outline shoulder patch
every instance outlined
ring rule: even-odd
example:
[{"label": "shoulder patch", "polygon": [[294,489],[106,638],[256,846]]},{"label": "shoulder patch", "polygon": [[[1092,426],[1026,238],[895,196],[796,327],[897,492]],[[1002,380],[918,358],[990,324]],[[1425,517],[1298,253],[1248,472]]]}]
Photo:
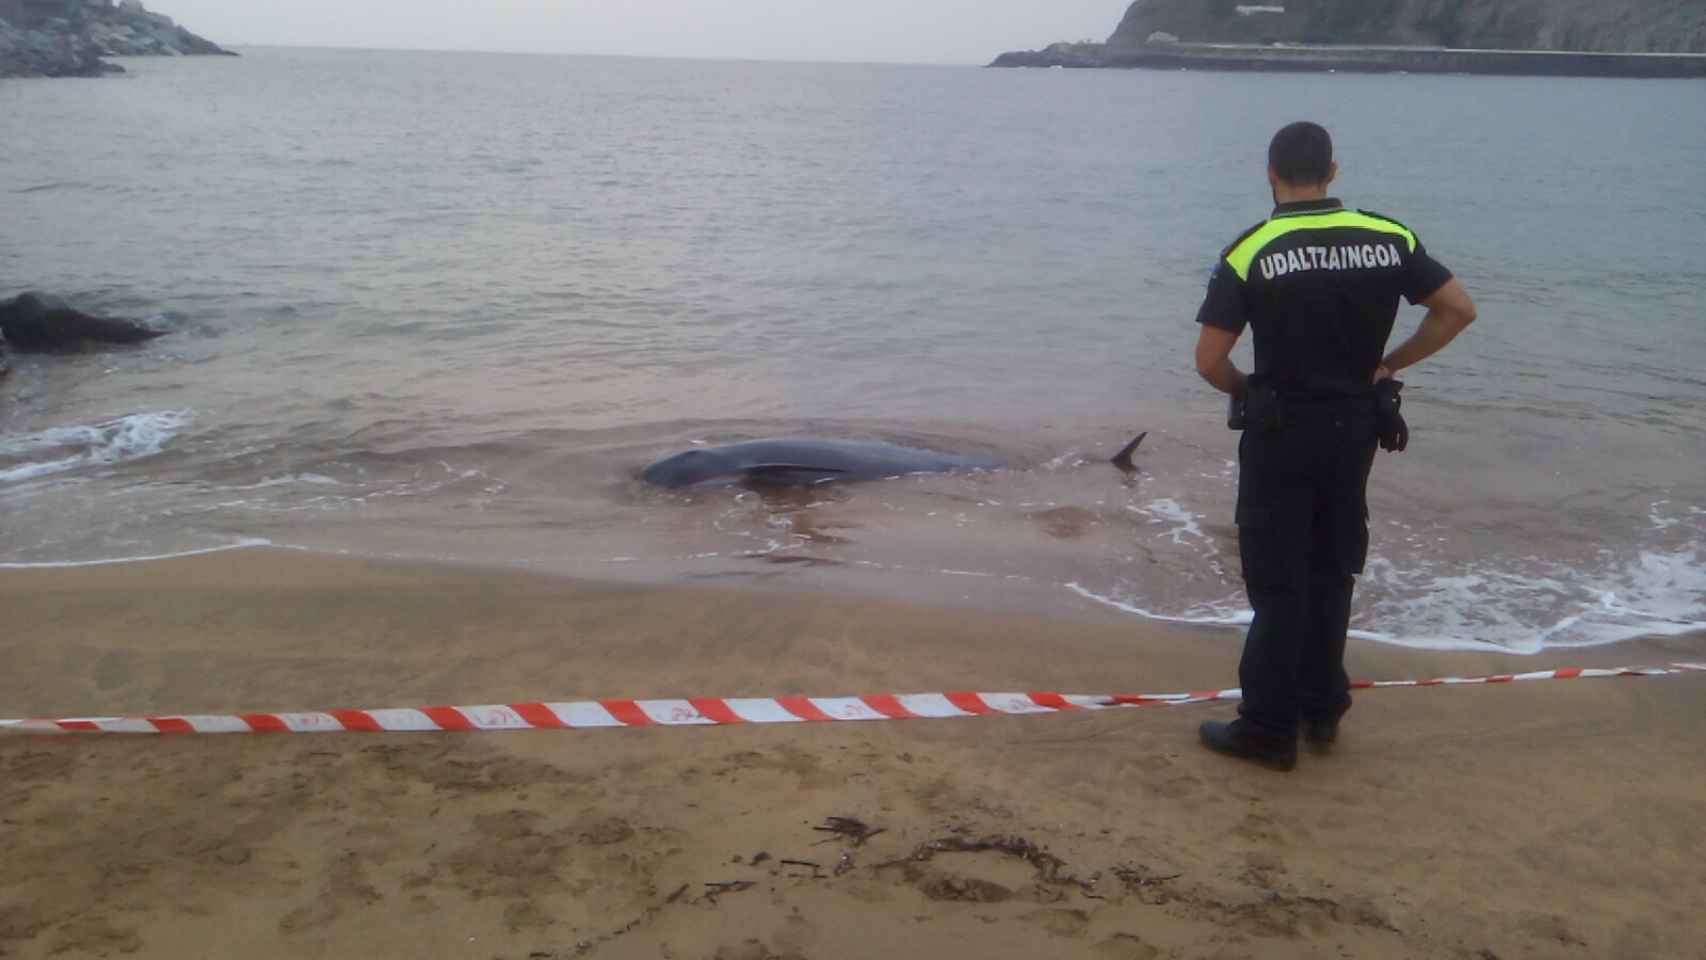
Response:
[{"label": "shoulder patch", "polygon": [[1357,212],[1369,217],[1383,221],[1408,230],[1405,224],[1396,219],[1374,211],[1358,208]]},{"label": "shoulder patch", "polygon": [[1364,216],[1388,225],[1397,231],[1406,239],[1410,252],[1414,252],[1420,242],[1413,230],[1397,219],[1372,211],[1364,210],[1359,208],[1358,213]]},{"label": "shoulder patch", "polygon": [[1264,220],[1256,223],[1243,232],[1230,244],[1223,250],[1221,256],[1224,258],[1243,242],[1267,224],[1268,221]]},{"label": "shoulder patch", "polygon": [[[1264,227],[1269,222],[1264,220],[1255,224],[1243,232],[1230,244],[1223,248],[1209,273],[1209,282],[1212,283],[1215,277],[1219,275],[1223,268],[1229,266],[1229,261],[1235,250],[1249,238]],[[1241,282],[1244,278],[1243,272],[1234,267],[1234,272]]]}]

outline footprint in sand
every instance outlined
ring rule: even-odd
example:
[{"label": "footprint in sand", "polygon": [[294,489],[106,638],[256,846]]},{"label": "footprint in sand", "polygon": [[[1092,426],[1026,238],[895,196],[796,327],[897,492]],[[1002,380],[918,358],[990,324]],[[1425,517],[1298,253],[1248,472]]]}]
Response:
[{"label": "footprint in sand", "polygon": [[803,956],[797,953],[773,953],[761,940],[749,939],[738,945],[721,947],[712,955],[712,960],[806,960]]},{"label": "footprint in sand", "polygon": [[1022,919],[1043,929],[1051,934],[1064,937],[1081,938],[1087,934],[1091,921],[1088,913],[1081,909],[1043,909],[1032,911],[1023,915]]},{"label": "footprint in sand", "polygon": [[543,930],[555,924],[556,919],[531,900],[514,901],[506,907],[503,914],[503,921],[511,933],[518,933]]},{"label": "footprint in sand", "polygon": [[623,842],[633,837],[635,832],[632,826],[621,817],[593,813],[583,817],[576,825],[578,839],[583,843],[598,846],[612,845]]},{"label": "footprint in sand", "polygon": [[68,954],[75,956],[105,956],[113,953],[130,954],[138,951],[142,944],[134,928],[119,927],[100,917],[85,917],[67,923],[58,928],[50,953],[55,955]]},{"label": "footprint in sand", "polygon": [[1098,960],[1156,960],[1163,955],[1159,948],[1145,942],[1137,935],[1125,933],[1118,933],[1091,946],[1091,955]]},{"label": "footprint in sand", "polygon": [[786,953],[800,953],[815,943],[819,935],[817,927],[798,913],[796,908],[796,912],[785,918],[782,927],[771,938],[777,950]]},{"label": "footprint in sand", "polygon": [[326,868],[320,887],[315,890],[309,903],[285,915],[279,922],[280,933],[289,934],[311,931],[330,924],[341,916],[343,905],[370,906],[381,901],[384,896],[369,880],[363,863],[353,851],[346,851]]}]

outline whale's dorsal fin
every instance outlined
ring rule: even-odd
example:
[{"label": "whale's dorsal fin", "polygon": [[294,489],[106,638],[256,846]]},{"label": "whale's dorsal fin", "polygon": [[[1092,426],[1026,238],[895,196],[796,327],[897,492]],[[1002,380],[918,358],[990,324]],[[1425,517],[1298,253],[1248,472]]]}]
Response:
[{"label": "whale's dorsal fin", "polygon": [[1138,435],[1112,458],[1110,462],[1120,469],[1127,472],[1134,472],[1138,469],[1131,458],[1148,433],[1144,432]]}]

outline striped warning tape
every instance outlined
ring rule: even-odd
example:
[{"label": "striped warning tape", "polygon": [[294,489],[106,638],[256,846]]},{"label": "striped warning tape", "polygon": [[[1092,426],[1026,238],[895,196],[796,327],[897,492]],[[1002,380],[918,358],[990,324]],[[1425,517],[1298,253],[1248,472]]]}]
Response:
[{"label": "striped warning tape", "polygon": [[[0,731],[31,733],[67,732],[153,734],[493,731],[551,729],[952,718],[1000,714],[1022,715],[1146,706],[1171,706],[1241,698],[1238,688],[1161,694],[1101,695],[954,692],[833,697],[718,698],[541,702],[404,709],[337,710],[318,712],[0,720]],[[1353,689],[1499,683],[1533,680],[1657,676],[1706,671],[1706,663],[1676,663],[1657,667],[1575,668],[1463,678],[1352,682]]]}]

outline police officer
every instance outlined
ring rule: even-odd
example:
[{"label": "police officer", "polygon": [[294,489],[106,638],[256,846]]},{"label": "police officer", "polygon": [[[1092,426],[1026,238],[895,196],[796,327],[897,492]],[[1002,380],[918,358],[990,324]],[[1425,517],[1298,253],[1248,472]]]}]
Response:
[{"label": "police officer", "polygon": [[[1227,247],[1215,266],[1198,318],[1197,372],[1234,401],[1229,425],[1243,428],[1236,518],[1246,590],[1254,613],[1238,671],[1243,694],[1238,720],[1203,724],[1200,735],[1209,748],[1279,769],[1295,766],[1300,720],[1307,740],[1330,745],[1351,702],[1343,660],[1354,579],[1363,569],[1367,546],[1366,483],[1376,447],[1400,451],[1407,441],[1393,375],[1440,350],[1475,319],[1475,307],[1464,289],[1403,224],[1376,214],[1346,209],[1326,192],[1337,174],[1329,133],[1319,125],[1303,122],[1281,128],[1270,144],[1268,177],[1276,206],[1272,215]],[[1429,310],[1415,335],[1383,357],[1402,297]],[[1230,352],[1247,327],[1254,339],[1254,371],[1248,378],[1231,363]]]}]

